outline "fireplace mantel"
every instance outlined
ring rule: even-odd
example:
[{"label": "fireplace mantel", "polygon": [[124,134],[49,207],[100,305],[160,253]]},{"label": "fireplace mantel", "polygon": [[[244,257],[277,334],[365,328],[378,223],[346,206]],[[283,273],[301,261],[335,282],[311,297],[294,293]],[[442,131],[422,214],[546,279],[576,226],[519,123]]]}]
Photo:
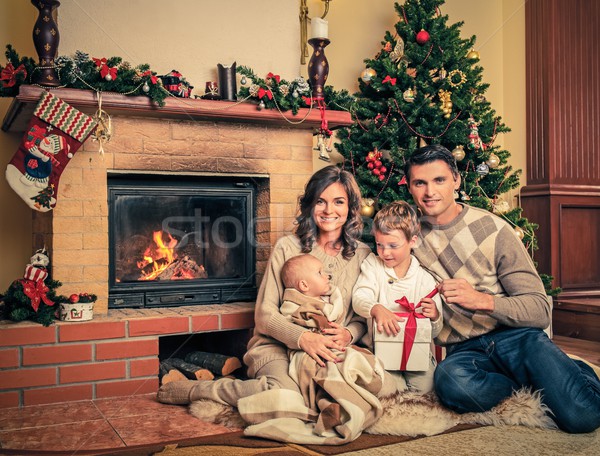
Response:
[{"label": "fireplace mantel", "polygon": [[[265,109],[259,110],[254,102],[236,102],[168,97],[163,107],[156,106],[149,97],[141,96],[128,96],[110,92],[102,94],[102,108],[111,115],[187,120],[216,121],[262,124],[307,129],[319,128],[321,124],[320,110],[301,108],[295,116],[289,111],[280,113],[277,109]],[[17,96],[13,100],[3,120],[2,130],[8,132],[24,132],[44,89],[30,85],[22,85]],[[61,88],[51,90],[55,95],[76,108],[88,114],[93,114],[98,108],[98,94],[91,90]],[[350,112],[327,110],[326,114],[329,130],[352,124]]]}]

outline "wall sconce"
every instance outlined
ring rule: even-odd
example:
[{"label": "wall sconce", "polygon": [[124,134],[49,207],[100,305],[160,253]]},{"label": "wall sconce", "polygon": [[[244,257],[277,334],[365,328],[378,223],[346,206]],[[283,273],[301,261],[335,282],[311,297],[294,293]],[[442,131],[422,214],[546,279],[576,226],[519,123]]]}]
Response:
[{"label": "wall sconce", "polygon": [[[313,23],[309,15],[307,0],[301,0],[300,5],[300,13],[299,17],[300,23],[300,31],[301,35],[300,39],[301,45],[301,65],[305,65],[307,57],[309,56],[308,49],[308,24],[310,21],[313,29],[310,38],[328,38],[327,33],[327,23],[324,19],[328,13],[329,9],[329,2],[332,0],[321,0],[324,4],[324,13],[320,18],[315,17],[315,23]],[[316,32],[319,36],[315,35]]]}]

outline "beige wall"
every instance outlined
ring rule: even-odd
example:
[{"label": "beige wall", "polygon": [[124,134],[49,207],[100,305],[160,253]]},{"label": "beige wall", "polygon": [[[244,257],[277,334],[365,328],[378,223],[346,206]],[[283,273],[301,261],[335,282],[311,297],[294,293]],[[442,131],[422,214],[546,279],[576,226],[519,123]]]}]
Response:
[{"label": "beige wall", "polygon": [[[133,64],[147,63],[160,74],[177,68],[195,87],[194,93],[202,94],[206,80],[215,80],[217,63],[250,66],[260,77],[272,71],[289,80],[307,72],[300,64],[298,10],[300,0],[227,0],[219,2],[200,0],[128,0],[79,0],[63,1],[57,12],[61,37],[59,54],[70,54],[79,49],[95,57],[119,56]],[[447,0],[440,10],[449,15],[450,23],[465,21],[462,31],[463,37],[477,35],[477,46],[485,70],[483,79],[492,85],[486,95],[494,108],[514,131],[497,139],[513,154],[512,164],[519,169],[525,167],[525,83],[524,8],[522,0]],[[326,52],[331,68],[328,83],[337,89],[357,90],[357,77],[364,67],[363,59],[373,57],[380,49],[385,30],[392,30],[397,19],[392,0],[332,0],[328,17],[331,43]],[[15,278],[20,277],[31,252],[30,233],[30,211],[4,181],[0,178],[0,236],[4,241],[0,273],[0,292]],[[0,47],[11,42],[22,55],[36,57],[30,34],[38,13],[27,0],[0,0]],[[0,142],[3,152],[2,170],[17,149],[20,135],[0,132]],[[320,0],[308,0],[310,16],[322,15],[323,7]],[[4,116],[11,99],[0,98],[0,116]],[[315,152],[314,168],[327,164],[317,159]]]}]

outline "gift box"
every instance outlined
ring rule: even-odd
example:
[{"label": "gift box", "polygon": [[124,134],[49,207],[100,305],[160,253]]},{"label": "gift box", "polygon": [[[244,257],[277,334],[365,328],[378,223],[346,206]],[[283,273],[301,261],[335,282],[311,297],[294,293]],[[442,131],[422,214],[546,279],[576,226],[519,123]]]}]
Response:
[{"label": "gift box", "polygon": [[[399,323],[401,329],[396,336],[388,336],[385,331],[380,333],[374,324],[373,330],[374,344],[374,353],[381,362],[386,370],[427,371],[430,365],[432,334],[432,326],[429,318],[413,318],[416,325],[414,329],[414,341],[411,347],[410,340],[412,340],[410,327],[407,334],[406,327],[409,321],[406,314],[398,313],[398,315],[406,319]],[[408,350],[405,368],[402,368],[403,356],[403,351]]]},{"label": "gift box", "polygon": [[193,88],[177,70],[172,70],[171,72],[165,75],[159,76],[162,82],[165,89],[169,92],[175,96],[183,98],[190,98],[191,94]]}]

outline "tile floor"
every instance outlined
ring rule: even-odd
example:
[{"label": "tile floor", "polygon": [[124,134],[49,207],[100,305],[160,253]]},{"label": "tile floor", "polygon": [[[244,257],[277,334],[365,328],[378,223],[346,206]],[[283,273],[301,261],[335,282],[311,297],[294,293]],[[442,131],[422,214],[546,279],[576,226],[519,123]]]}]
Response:
[{"label": "tile floor", "polygon": [[118,398],[3,409],[0,415],[0,448],[20,450],[46,450],[72,452],[78,451],[128,447],[134,445],[155,444],[210,435],[221,434],[239,430],[201,421],[189,414],[187,407],[166,405],[158,403],[155,398],[155,394]]}]

